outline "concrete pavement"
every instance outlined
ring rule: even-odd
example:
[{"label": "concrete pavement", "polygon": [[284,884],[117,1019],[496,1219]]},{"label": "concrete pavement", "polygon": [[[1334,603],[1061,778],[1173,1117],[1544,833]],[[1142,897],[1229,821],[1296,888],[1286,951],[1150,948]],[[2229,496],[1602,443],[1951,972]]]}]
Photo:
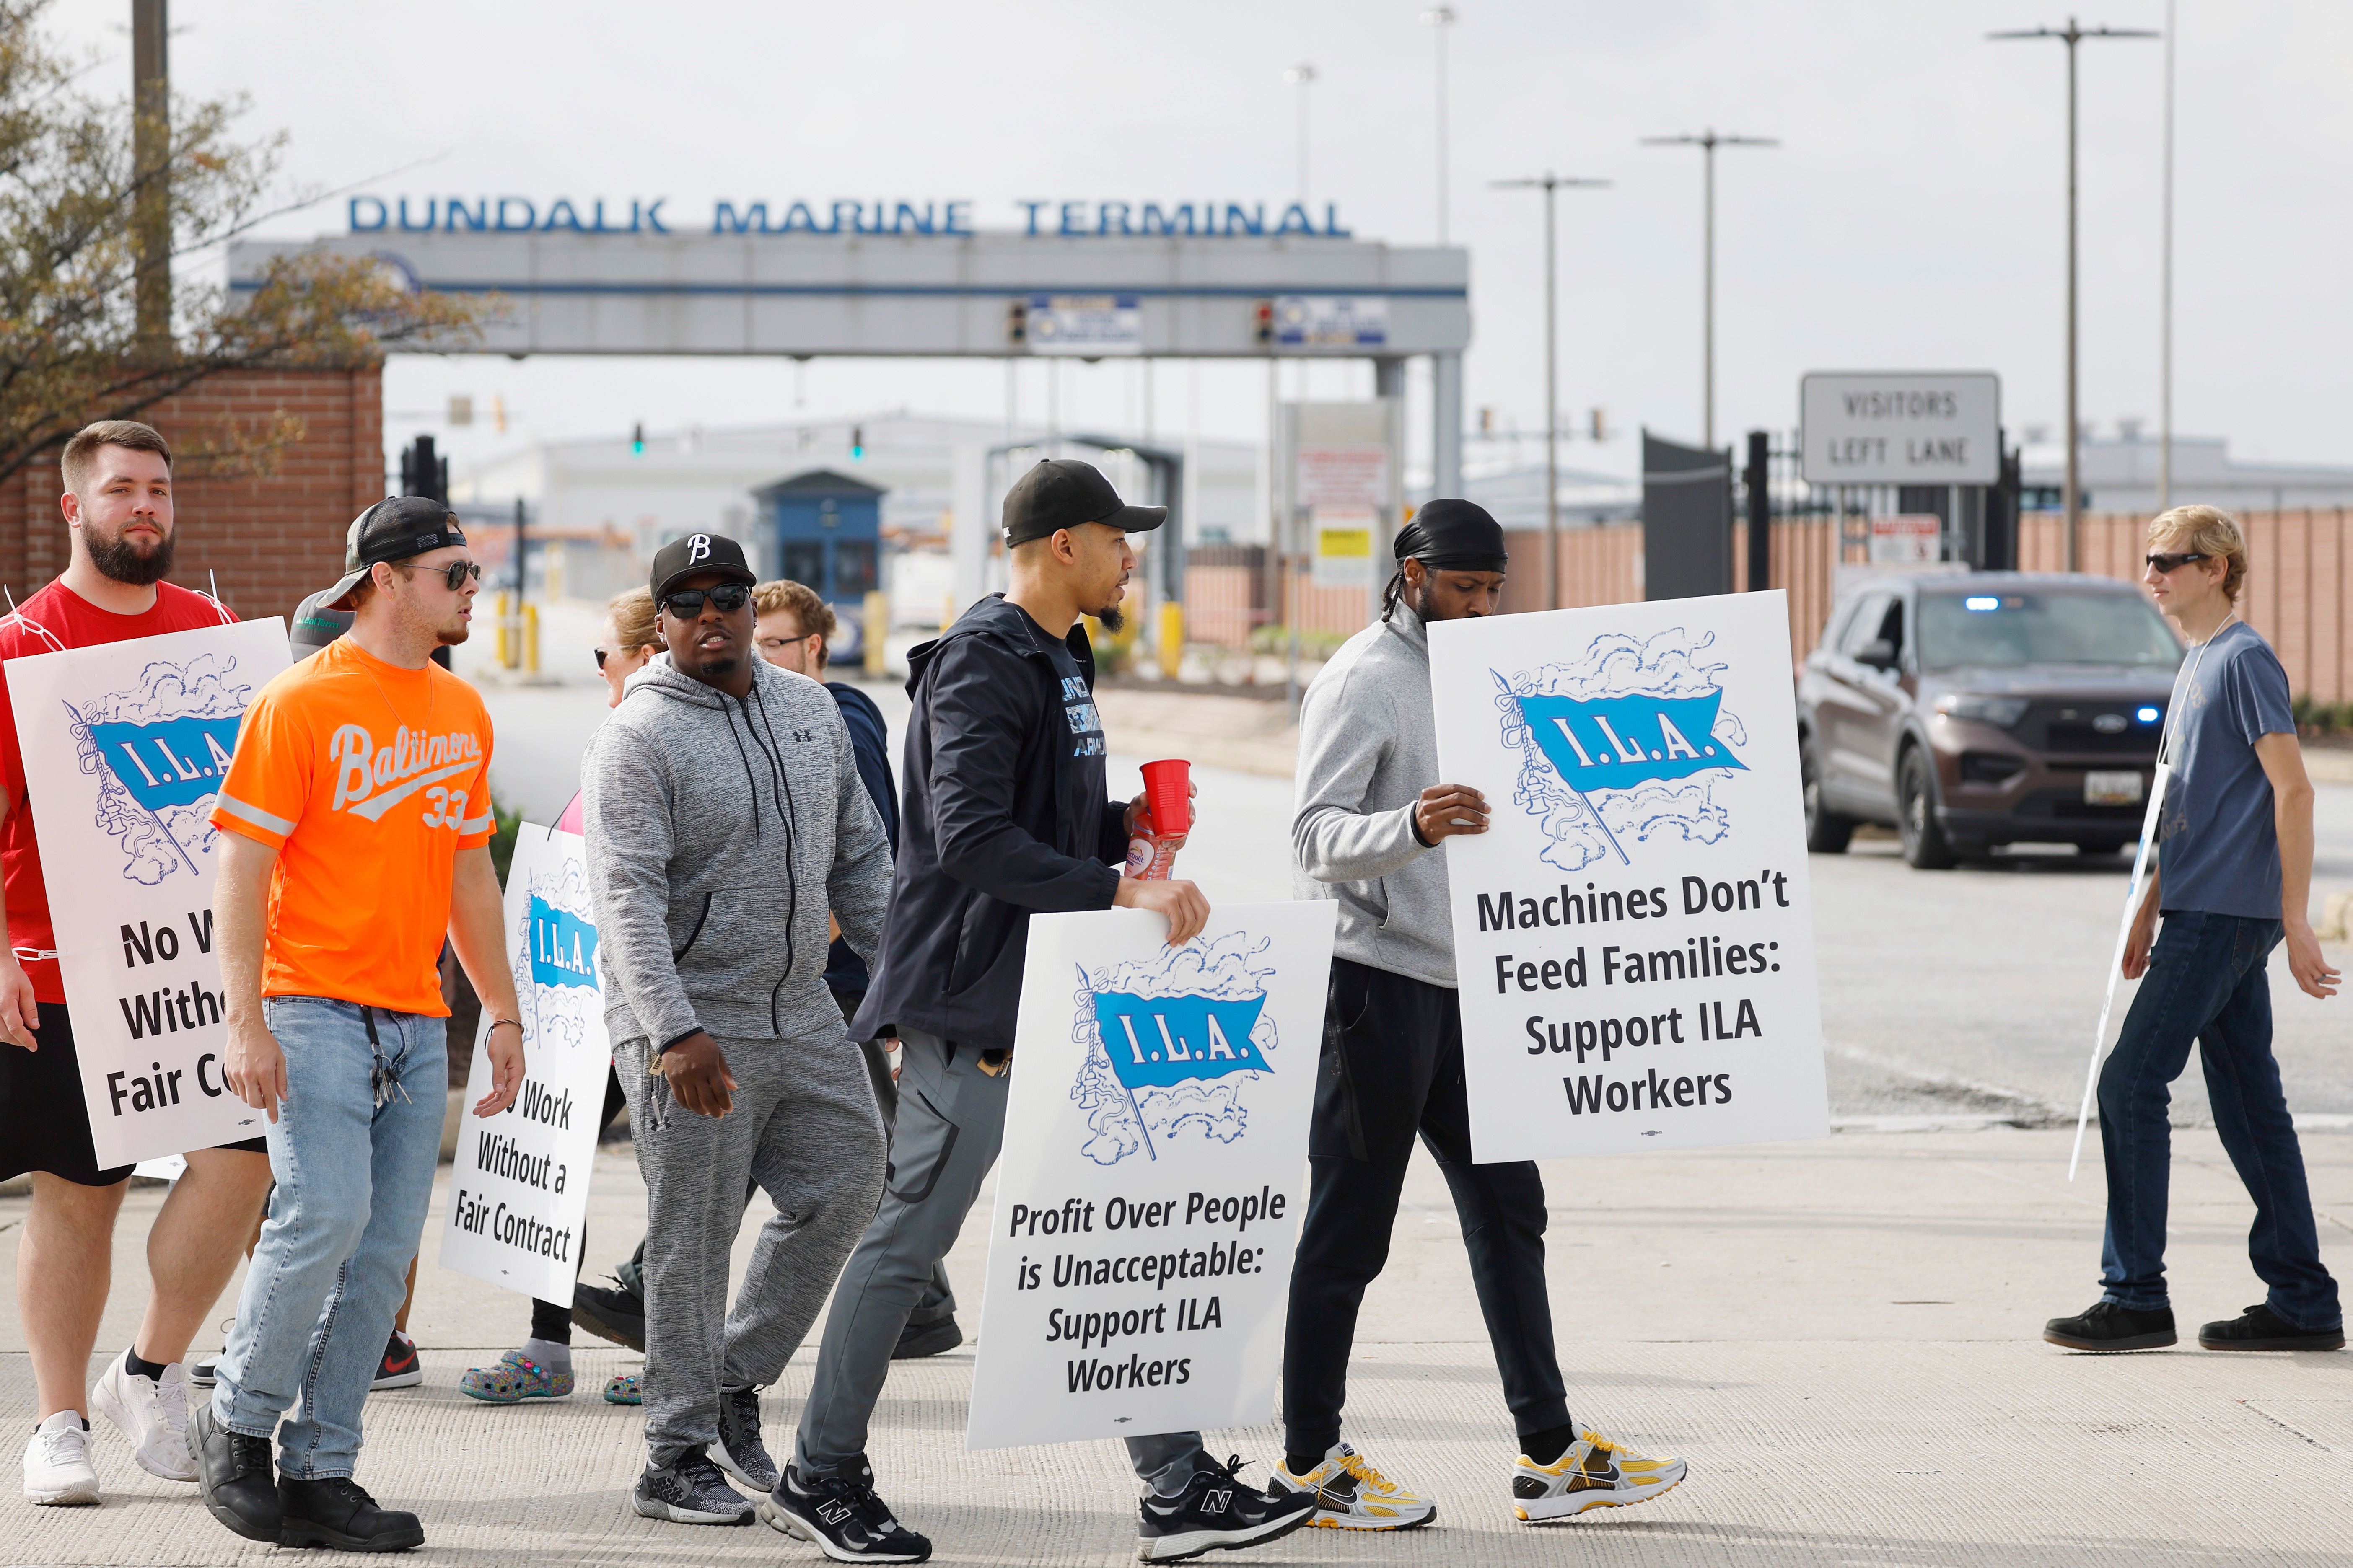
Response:
[{"label": "concrete pavement", "polygon": [[[2168,1352],[2127,1357],[2070,1356],[2036,1339],[2042,1320],[2094,1299],[2101,1194],[2097,1162],[2066,1184],[2067,1131],[1998,1129],[1963,1133],[1841,1135],[1807,1142],[1546,1163],[1555,1316],[1575,1414],[1640,1447],[1685,1455],[1694,1478],[1667,1499],[1536,1532],[1512,1521],[1504,1498],[1510,1436],[1444,1186],[1425,1159],[1412,1168],[1388,1272],[1367,1297],[1348,1426],[1380,1465],[1440,1501],[1439,1523],[1403,1540],[1310,1531],[1252,1556],[1261,1563],[2353,1563],[2353,1358]],[[456,1393],[458,1374],[518,1342],[527,1320],[522,1299],[431,1267],[429,1251],[414,1321],[429,1374],[424,1388],[374,1396],[362,1480],[427,1520],[425,1561],[586,1563],[818,1561],[812,1549],[764,1530],[693,1530],[637,1520],[624,1495],[639,1456],[639,1417],[595,1398],[605,1376],[637,1358],[583,1347],[580,1395],[554,1405],[494,1409]],[[971,1346],[895,1369],[877,1419],[873,1455],[886,1498],[952,1562],[1113,1563],[1132,1552],[1132,1480],[1109,1443],[965,1454],[962,1440]],[[14,1509],[0,1563],[184,1564],[264,1561],[204,1515],[191,1490],[143,1477],[102,1422],[96,1447],[110,1501],[94,1510]],[[2210,1131],[2178,1133],[2171,1279],[2185,1329],[2260,1298],[2242,1252],[2251,1209]],[[625,1146],[599,1157],[588,1247],[592,1272],[626,1252],[642,1218],[642,1190]],[[2353,1265],[2353,1137],[2306,1138],[2327,1256],[2340,1277]],[[132,1331],[145,1280],[138,1249],[160,1194],[142,1188],[127,1205],[102,1354]],[[0,1408],[28,1409],[29,1380],[14,1312],[0,1318]],[[765,1399],[772,1447],[786,1444],[811,1370],[806,1349]],[[948,1265],[975,1323],[988,1198]],[[1277,1454],[1272,1423],[1212,1438],[1262,1463]],[[21,1219],[23,1199],[4,1199],[0,1226]]]}]

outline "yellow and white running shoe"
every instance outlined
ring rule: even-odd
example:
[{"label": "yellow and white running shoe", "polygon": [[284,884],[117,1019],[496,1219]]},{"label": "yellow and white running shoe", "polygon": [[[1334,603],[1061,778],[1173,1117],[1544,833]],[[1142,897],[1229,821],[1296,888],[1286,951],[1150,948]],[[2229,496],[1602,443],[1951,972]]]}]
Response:
[{"label": "yellow and white running shoe", "polygon": [[1368,1463],[1350,1444],[1335,1444],[1322,1462],[1303,1475],[1291,1472],[1286,1459],[1275,1462],[1272,1489],[1283,1493],[1316,1492],[1319,1503],[1311,1526],[1363,1531],[1393,1531],[1417,1528],[1430,1522],[1437,1513],[1436,1505],[1397,1486]]},{"label": "yellow and white running shoe", "polygon": [[1539,1522],[1570,1517],[1591,1509],[1629,1506],[1664,1494],[1685,1478],[1687,1464],[1679,1458],[1642,1457],[1589,1429],[1581,1429],[1578,1440],[1568,1447],[1555,1463],[1542,1467],[1523,1454],[1514,1468],[1512,1488],[1516,1517],[1524,1521]]}]

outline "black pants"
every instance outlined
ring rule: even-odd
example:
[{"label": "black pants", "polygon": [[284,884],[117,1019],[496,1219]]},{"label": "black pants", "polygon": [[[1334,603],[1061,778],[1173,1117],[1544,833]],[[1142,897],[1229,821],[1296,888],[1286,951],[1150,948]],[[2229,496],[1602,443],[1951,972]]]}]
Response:
[{"label": "black pants", "polygon": [[[570,1307],[533,1299],[531,1337],[558,1343],[568,1343],[572,1322]],[[598,1124],[598,1138],[613,1124],[626,1102],[616,1073],[610,1068]],[[586,1248],[586,1224],[584,1217],[575,1258],[585,1258]]]},{"label": "black pants", "polygon": [[1311,1189],[1291,1286],[1283,1371],[1283,1412],[1288,1452],[1320,1455],[1339,1440],[1347,1366],[1364,1289],[1385,1266],[1404,1176],[1417,1133],[1446,1178],[1457,1207],[1476,1290],[1516,1433],[1525,1436],[1569,1424],[1555,1346],[1543,1261],[1546,1208],[1541,1177],[1533,1163],[1472,1163],[1456,992],[1335,957],[1310,1143]]}]

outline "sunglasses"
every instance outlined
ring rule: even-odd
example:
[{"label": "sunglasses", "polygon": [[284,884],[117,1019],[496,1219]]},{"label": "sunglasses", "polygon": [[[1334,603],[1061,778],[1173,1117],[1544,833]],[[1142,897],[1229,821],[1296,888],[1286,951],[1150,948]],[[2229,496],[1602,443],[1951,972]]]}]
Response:
[{"label": "sunglasses", "polygon": [[[445,572],[431,572],[427,574],[440,577],[451,592],[460,591],[469,580],[479,581],[481,575],[481,566],[476,563],[460,561],[450,563]],[[404,565],[398,568],[407,575],[425,569]]]},{"label": "sunglasses", "polygon": [[2194,552],[2153,552],[2145,556],[2146,563],[2161,574],[2168,574],[2187,563],[2211,559],[2208,553]]},{"label": "sunglasses", "polygon": [[688,589],[674,592],[661,601],[662,608],[682,620],[699,615],[706,601],[722,612],[730,613],[740,610],[750,601],[751,588],[739,584],[729,584],[704,590]]}]

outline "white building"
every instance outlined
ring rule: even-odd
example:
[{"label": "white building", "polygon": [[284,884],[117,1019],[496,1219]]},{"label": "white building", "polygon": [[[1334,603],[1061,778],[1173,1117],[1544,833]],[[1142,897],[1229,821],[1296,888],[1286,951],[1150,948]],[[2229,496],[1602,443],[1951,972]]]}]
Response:
[{"label": "white building", "polygon": [[[2230,458],[2223,437],[2175,436],[2169,495],[2173,504],[2210,503],[2235,512],[2353,505],[2353,468],[2306,463],[2245,462]],[[2084,440],[2079,447],[2080,481],[2085,510],[2153,515],[2158,507],[2159,444],[2128,423],[2115,437]],[[2065,457],[2064,443],[2038,438],[2046,433],[2036,428],[2021,450],[2022,500],[2025,510],[2056,510],[2062,508]]]}]

